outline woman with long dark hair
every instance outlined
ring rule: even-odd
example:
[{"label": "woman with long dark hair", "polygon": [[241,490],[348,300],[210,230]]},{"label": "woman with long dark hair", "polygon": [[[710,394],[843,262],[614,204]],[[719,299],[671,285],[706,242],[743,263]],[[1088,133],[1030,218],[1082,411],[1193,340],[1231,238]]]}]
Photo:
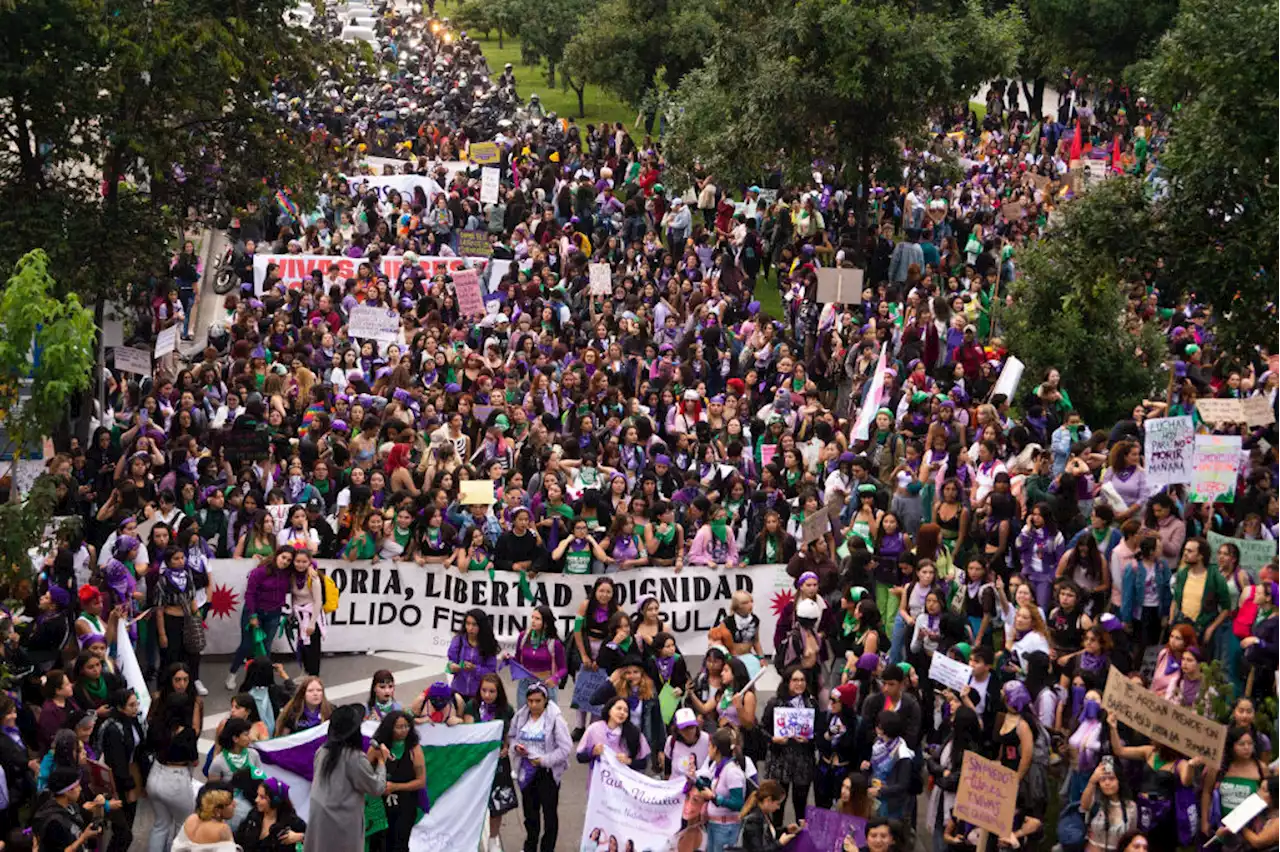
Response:
[{"label": "woman with long dark hair", "polygon": [[384,795],[387,784],[387,764],[392,754],[387,744],[375,742],[364,752],[360,730],[365,708],[359,704],[348,704],[335,709],[330,719],[326,743],[315,754],[310,802],[310,823],[304,843],[304,852],[362,852],[365,848],[364,797]]},{"label": "woman with long dark hair", "polygon": [[390,754],[386,763],[387,783],[385,791],[381,791],[381,801],[385,810],[387,828],[369,838],[370,848],[393,852],[408,852],[410,834],[416,821],[420,795],[426,784],[425,761],[412,715],[402,710],[395,710],[384,716],[372,738],[373,745],[385,746]]},{"label": "woman with long dark hair", "polygon": [[307,828],[306,823],[298,817],[289,796],[289,785],[275,778],[267,778],[258,785],[253,809],[235,833],[236,842],[247,852],[294,852],[298,843],[304,842]]},{"label": "woman with long dark hair", "polygon": [[497,669],[497,658],[500,651],[489,616],[480,608],[468,610],[464,617],[463,629],[453,637],[448,648],[446,671],[453,675],[451,685],[456,693],[467,699],[472,698],[477,694],[480,680],[485,674],[495,673]]},{"label": "woman with long dark hair", "polygon": [[944,849],[943,830],[950,818],[958,789],[964,753],[968,750],[980,750],[983,733],[980,719],[974,710],[963,705],[958,698],[952,698],[944,705],[943,712],[944,718],[950,715],[950,733],[937,757],[926,757],[926,767],[934,782],[928,801],[925,830],[932,833],[934,850]]}]

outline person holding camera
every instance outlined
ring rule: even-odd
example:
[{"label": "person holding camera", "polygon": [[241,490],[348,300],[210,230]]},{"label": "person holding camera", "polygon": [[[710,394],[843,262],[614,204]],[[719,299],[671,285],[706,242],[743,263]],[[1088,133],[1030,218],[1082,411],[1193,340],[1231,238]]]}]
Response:
[{"label": "person holding camera", "polygon": [[103,831],[103,817],[110,813],[111,803],[100,795],[84,806],[80,802],[82,789],[80,771],[74,767],[59,767],[51,772],[48,784],[51,795],[36,812],[32,821],[33,834],[38,839],[39,848],[72,852],[90,848]]}]

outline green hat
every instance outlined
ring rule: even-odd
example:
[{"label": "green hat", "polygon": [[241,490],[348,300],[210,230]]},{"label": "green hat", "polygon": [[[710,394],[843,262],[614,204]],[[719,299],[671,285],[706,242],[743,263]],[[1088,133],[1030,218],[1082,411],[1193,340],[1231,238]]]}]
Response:
[{"label": "green hat", "polygon": [[967,663],[971,654],[972,648],[970,644],[961,642],[952,647],[957,653]]},{"label": "green hat", "polygon": [[503,414],[498,414],[493,423],[493,427],[504,433],[510,428],[510,420]]},{"label": "green hat", "polygon": [[860,586],[854,586],[849,589],[848,596],[849,600],[853,602],[859,602],[870,593],[868,591],[865,587]]},{"label": "green hat", "polygon": [[1200,345],[1192,343],[1187,345],[1184,350],[1187,355],[1195,354],[1201,351]]},{"label": "green hat", "polygon": [[658,183],[653,186],[653,191],[656,193],[662,193],[666,191],[663,185]]},{"label": "green hat", "polygon": [[869,483],[865,483],[858,486],[857,491],[858,495],[867,494],[875,494],[877,490],[876,485]]},{"label": "green hat", "polygon": [[914,667],[909,662],[901,662],[896,665],[907,677],[911,676],[915,671]]}]

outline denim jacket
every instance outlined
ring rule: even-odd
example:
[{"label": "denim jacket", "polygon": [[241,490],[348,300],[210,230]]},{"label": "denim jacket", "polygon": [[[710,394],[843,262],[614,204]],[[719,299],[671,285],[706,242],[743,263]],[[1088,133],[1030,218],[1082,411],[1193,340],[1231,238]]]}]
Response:
[{"label": "denim jacket", "polygon": [[[1136,558],[1127,561],[1123,570],[1121,621],[1127,624],[1140,617],[1143,607],[1145,575],[1145,569]],[[1171,570],[1165,560],[1157,559],[1155,566],[1155,582],[1159,598],[1159,608],[1162,619],[1167,614],[1172,601]]]}]

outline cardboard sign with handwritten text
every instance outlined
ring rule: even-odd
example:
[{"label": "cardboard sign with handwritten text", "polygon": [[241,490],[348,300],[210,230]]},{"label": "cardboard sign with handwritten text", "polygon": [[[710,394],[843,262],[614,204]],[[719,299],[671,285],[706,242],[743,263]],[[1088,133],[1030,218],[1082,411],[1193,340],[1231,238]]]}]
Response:
[{"label": "cardboard sign with handwritten text", "polygon": [[1227,727],[1202,716],[1194,709],[1174,704],[1139,684],[1131,681],[1115,667],[1111,667],[1103,697],[1103,707],[1113,719],[1119,720],[1154,740],[1191,757],[1201,756],[1211,767],[1220,765],[1225,747]]},{"label": "cardboard sign with handwritten text", "polygon": [[971,751],[966,751],[963,756],[962,769],[953,812],[956,818],[1003,837],[1012,832],[1018,786],[1017,771],[1007,768],[998,762],[986,759]]}]

